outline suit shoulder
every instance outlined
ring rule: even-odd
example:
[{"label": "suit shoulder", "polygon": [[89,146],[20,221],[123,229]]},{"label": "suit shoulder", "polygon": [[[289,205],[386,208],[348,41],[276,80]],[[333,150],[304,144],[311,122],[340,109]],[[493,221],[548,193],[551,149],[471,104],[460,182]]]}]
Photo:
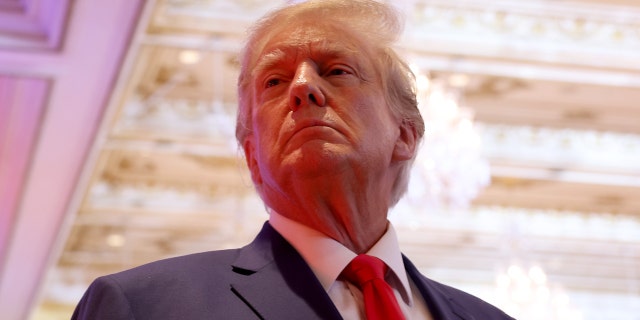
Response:
[{"label": "suit shoulder", "polygon": [[228,249],[230,250],[211,251],[191,254],[163,259],[155,261],[136,267],[113,274],[109,276],[119,280],[123,280],[130,278],[146,277],[157,274],[190,274],[203,272],[203,271],[215,273],[217,271],[229,271],[231,263],[237,255],[239,249]]},{"label": "suit shoulder", "polygon": [[[230,283],[243,276],[233,271],[231,265],[239,252],[238,248],[232,250],[214,251],[187,255],[156,261],[131,269],[97,278],[89,287],[76,308],[73,319],[197,319],[209,318],[215,312],[236,315],[252,314],[230,289]],[[247,318],[244,316],[232,316],[229,318]],[[229,306],[234,306],[229,311]]]}]

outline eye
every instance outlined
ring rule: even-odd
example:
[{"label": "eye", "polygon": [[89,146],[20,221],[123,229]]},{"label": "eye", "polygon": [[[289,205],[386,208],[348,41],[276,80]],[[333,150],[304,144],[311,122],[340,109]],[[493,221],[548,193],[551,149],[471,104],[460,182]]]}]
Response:
[{"label": "eye", "polygon": [[276,78],[270,78],[272,79],[268,79],[265,84],[265,88],[270,88],[279,85],[282,81],[280,79]]},{"label": "eye", "polygon": [[349,69],[345,67],[331,67],[326,74],[329,76],[339,76],[353,74],[353,72]]}]

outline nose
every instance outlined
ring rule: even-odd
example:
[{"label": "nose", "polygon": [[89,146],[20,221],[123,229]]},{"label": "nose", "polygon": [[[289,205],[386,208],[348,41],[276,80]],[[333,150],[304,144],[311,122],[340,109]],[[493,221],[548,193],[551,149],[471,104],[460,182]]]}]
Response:
[{"label": "nose", "polygon": [[313,63],[303,62],[298,67],[290,88],[290,99],[289,103],[292,111],[295,111],[302,107],[313,105],[322,107],[325,106],[326,100],[321,88],[322,77],[318,73]]}]

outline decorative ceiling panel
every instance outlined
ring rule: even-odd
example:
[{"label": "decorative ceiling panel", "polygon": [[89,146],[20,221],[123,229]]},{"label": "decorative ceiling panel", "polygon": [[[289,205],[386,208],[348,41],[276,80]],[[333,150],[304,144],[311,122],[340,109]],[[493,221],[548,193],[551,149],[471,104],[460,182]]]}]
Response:
[{"label": "decorative ceiling panel", "polygon": [[15,1],[5,0],[0,2],[0,49],[9,50],[25,50],[29,51],[38,50],[59,50],[64,39],[64,33],[66,26],[67,18],[71,5],[72,1],[68,0],[51,0]]},{"label": "decorative ceiling panel", "polygon": [[576,1],[569,3],[559,3],[499,1],[456,1],[430,0],[412,2],[410,21],[411,27],[407,30],[405,46],[422,51],[456,55],[460,56],[499,57],[503,59],[521,60],[544,63],[578,65],[588,67],[611,68],[640,70],[640,62],[637,58],[637,53],[640,48],[640,7],[624,7],[617,9],[605,3],[587,3]]},{"label": "decorative ceiling panel", "polygon": [[115,125],[111,133],[115,138],[135,140],[176,141],[186,141],[235,150],[233,138],[235,130],[235,95],[236,67],[232,62],[236,57],[228,52],[153,45],[146,45],[141,48],[125,94],[119,109]]},{"label": "decorative ceiling panel", "polygon": [[36,142],[43,116],[46,111],[47,101],[50,90],[51,82],[47,79],[10,76],[4,76],[0,74],[0,266],[4,261],[15,220],[19,219],[17,212],[24,189],[24,183],[34,150],[33,146]]},{"label": "decorative ceiling panel", "polygon": [[203,35],[210,36],[222,34],[233,34],[242,35],[249,24],[258,19],[264,12],[285,4],[283,0],[271,1],[247,0],[158,0],[157,4],[154,9],[154,13],[147,30],[150,34],[163,33],[186,33],[194,35]]},{"label": "decorative ceiling panel", "polygon": [[62,246],[56,240],[66,235],[66,223],[72,219],[76,203],[73,197],[74,191],[83,181],[81,172],[88,156],[124,55],[141,6],[141,1],[135,0],[90,1],[40,0],[6,1],[0,2],[0,139],[2,153],[0,167],[8,166],[0,170],[0,193],[2,261],[0,265],[0,319],[27,319],[44,285],[48,267],[54,263]]}]

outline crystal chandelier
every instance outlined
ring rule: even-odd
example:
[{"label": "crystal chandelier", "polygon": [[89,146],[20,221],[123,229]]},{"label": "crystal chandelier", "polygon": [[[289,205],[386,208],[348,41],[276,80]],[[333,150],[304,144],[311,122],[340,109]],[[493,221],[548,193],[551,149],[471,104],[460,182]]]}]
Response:
[{"label": "crystal chandelier", "polygon": [[552,285],[548,282],[546,274],[540,266],[534,265],[527,269],[518,263],[514,263],[496,277],[496,289],[497,305],[506,312],[517,319],[528,320],[583,320],[582,313],[577,309],[571,305],[569,297],[561,287]]},{"label": "crystal chandelier", "polygon": [[529,238],[522,233],[523,224],[511,214],[505,230],[504,238],[501,242],[506,254],[510,255],[508,266],[500,269],[496,277],[496,305],[513,317],[522,320],[582,320],[583,316],[580,310],[572,306],[568,293],[564,290],[560,284],[550,282],[544,269],[537,263],[531,263]]},{"label": "crystal chandelier", "polygon": [[460,106],[463,90],[469,82],[469,77],[461,74],[454,74],[447,77],[432,78],[412,67],[417,80],[418,98],[419,107],[425,121],[425,135],[414,165],[407,198],[412,202],[416,202],[422,205],[426,202],[431,208],[446,209],[466,208],[472,199],[476,197],[480,190],[488,185],[490,181],[489,163],[481,155],[481,139],[473,125],[473,114],[470,109]]}]

